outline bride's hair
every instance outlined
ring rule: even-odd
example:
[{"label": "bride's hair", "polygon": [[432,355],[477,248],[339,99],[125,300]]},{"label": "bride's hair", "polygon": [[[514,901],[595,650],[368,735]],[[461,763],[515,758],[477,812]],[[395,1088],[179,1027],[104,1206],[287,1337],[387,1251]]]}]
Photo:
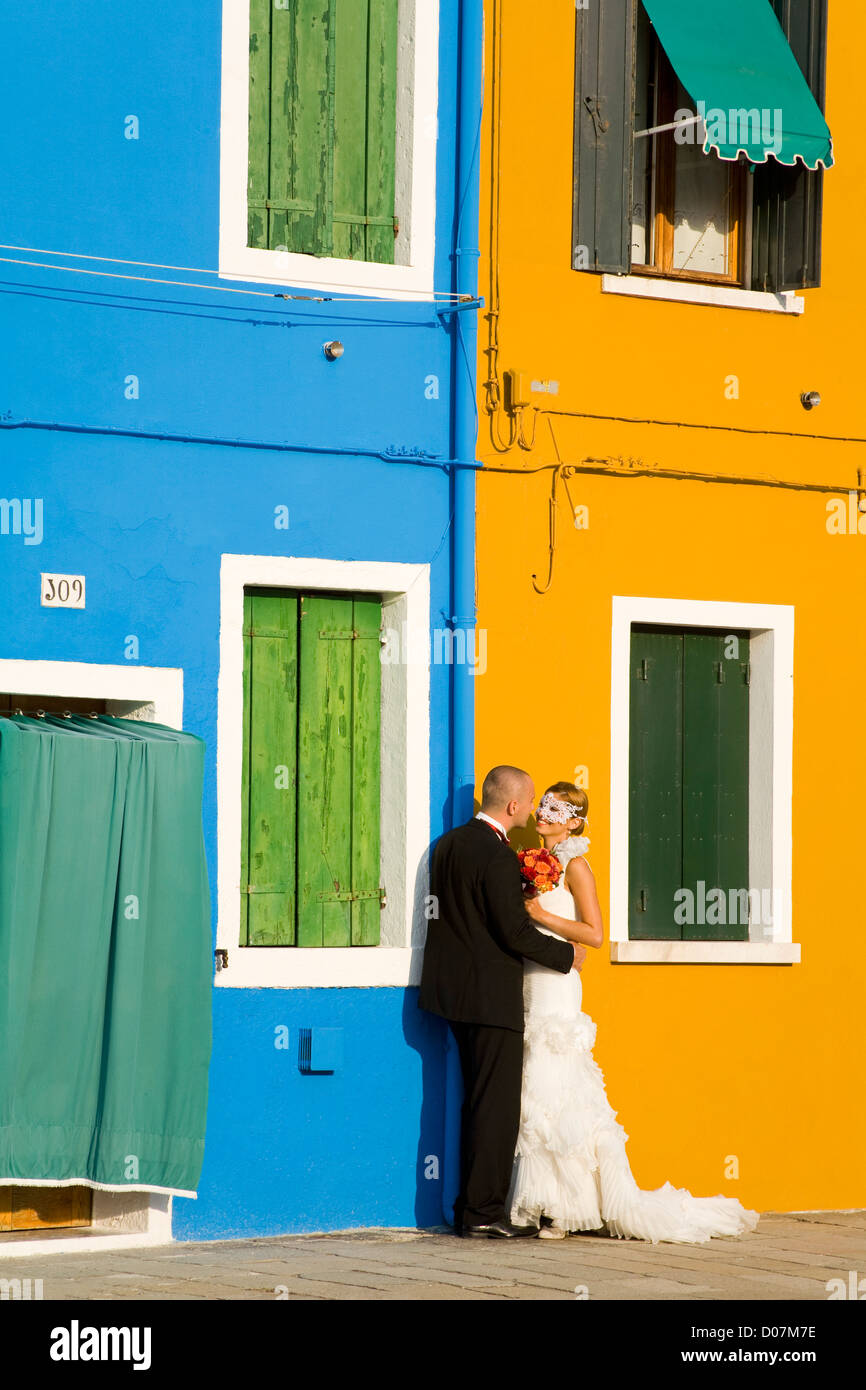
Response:
[{"label": "bride's hair", "polygon": [[586,791],[565,780],[549,786],[544,794],[551,793],[558,798],[571,803],[575,808],[575,815],[580,817],[580,825],[571,833],[581,834],[585,827],[585,820],[588,814],[588,797]]}]

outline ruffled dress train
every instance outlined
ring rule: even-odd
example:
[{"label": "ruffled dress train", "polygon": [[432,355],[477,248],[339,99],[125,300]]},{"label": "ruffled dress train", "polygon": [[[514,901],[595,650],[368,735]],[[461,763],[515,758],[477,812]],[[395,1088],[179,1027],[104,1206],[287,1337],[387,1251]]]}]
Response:
[{"label": "ruffled dress train", "polygon": [[[736,1237],[754,1229],[760,1217],[731,1196],[698,1197],[667,1182],[657,1190],[639,1190],[631,1172],[625,1150],[628,1137],[607,1099],[603,1075],[592,1054],[597,1024],[582,1011],[581,977],[575,970],[566,975],[524,960],[524,1061],[520,1126],[509,1200],[511,1221],[521,1224],[537,1224],[544,1214],[555,1229],[566,1232],[606,1230],[612,1236],[658,1242],[701,1243],[718,1236]],[[545,894],[545,906],[556,915],[574,918],[574,901],[569,890],[562,885]]]}]

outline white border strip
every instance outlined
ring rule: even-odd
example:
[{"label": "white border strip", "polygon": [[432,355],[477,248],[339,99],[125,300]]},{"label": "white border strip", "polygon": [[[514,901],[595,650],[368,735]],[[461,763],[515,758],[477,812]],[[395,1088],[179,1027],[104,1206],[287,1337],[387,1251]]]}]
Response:
[{"label": "white border strip", "polygon": [[182,728],[183,672],[180,668],[145,667],[132,663],[126,666],[42,660],[0,659],[0,690],[14,694],[116,700],[138,706],[153,705],[155,722],[177,729]]},{"label": "white border strip", "polygon": [[[34,1232],[17,1232],[0,1233],[0,1258],[22,1260],[48,1255],[91,1254],[98,1250],[112,1251],[146,1247],[172,1245],[170,1218],[167,1213],[159,1213],[165,1220],[146,1233],[119,1234],[107,1231],[101,1234],[89,1228],[67,1228],[65,1233],[61,1234],[63,1228],[55,1228],[56,1233],[53,1239],[49,1228],[38,1238]],[[74,1230],[81,1230],[81,1236],[69,1232]],[[17,1235],[19,1239],[9,1240],[11,1235]]]},{"label": "white border strip", "polygon": [[747,964],[752,965],[801,963],[801,949],[799,943],[735,942],[713,942],[661,940],[657,941],[610,941],[610,960],[615,963],[678,964]]}]

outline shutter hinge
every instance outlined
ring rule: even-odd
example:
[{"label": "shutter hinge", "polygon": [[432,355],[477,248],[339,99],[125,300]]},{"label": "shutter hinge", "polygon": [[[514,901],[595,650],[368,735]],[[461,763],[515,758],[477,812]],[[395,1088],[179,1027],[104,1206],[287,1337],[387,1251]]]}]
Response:
[{"label": "shutter hinge", "polygon": [[316,896],[317,902],[349,902],[361,900],[379,899],[381,907],[385,905],[385,889],[381,887],[376,889],[351,891],[350,890],[327,892],[328,891],[319,892]]},{"label": "shutter hinge", "polygon": [[720,661],[716,663],[717,684],[725,683],[724,663]]},{"label": "shutter hinge", "polygon": [[639,910],[643,912],[647,911],[647,889],[641,888],[639,896]]},{"label": "shutter hinge", "polygon": [[751,664],[747,663],[744,668],[745,676],[745,682],[748,687],[751,683]]},{"label": "shutter hinge", "polygon": [[360,632],[354,628],[350,630],[319,630],[318,635],[320,639],[343,639],[354,640],[360,638]]},{"label": "shutter hinge", "polygon": [[603,119],[600,108],[601,104],[600,98],[596,97],[584,97],[584,104],[593,122],[596,136],[605,133],[608,129],[611,121]]},{"label": "shutter hinge", "polygon": [[643,658],[640,663],[637,674],[639,680],[648,681],[648,662],[647,658]]},{"label": "shutter hinge", "polygon": [[227,949],[218,948],[214,952],[216,972],[227,969],[228,965],[228,953]]}]

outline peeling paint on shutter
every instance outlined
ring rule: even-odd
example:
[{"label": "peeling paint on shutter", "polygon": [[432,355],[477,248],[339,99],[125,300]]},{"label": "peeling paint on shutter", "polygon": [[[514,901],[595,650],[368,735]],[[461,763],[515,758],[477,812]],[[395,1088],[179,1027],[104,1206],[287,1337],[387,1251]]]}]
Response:
[{"label": "peeling paint on shutter", "polygon": [[298,946],[338,947],[379,944],[380,872],[379,793],[380,646],[381,602],[361,596],[306,595],[301,599],[298,834]]},{"label": "peeling paint on shutter", "polygon": [[288,0],[279,9],[267,0],[251,0],[248,241],[251,246],[365,261],[393,262],[396,131],[397,0]]},{"label": "peeling paint on shutter", "polygon": [[248,946],[294,945],[295,939],[295,889],[297,690],[297,598],[289,593],[253,592],[244,596],[244,666],[241,909],[240,944]]}]

